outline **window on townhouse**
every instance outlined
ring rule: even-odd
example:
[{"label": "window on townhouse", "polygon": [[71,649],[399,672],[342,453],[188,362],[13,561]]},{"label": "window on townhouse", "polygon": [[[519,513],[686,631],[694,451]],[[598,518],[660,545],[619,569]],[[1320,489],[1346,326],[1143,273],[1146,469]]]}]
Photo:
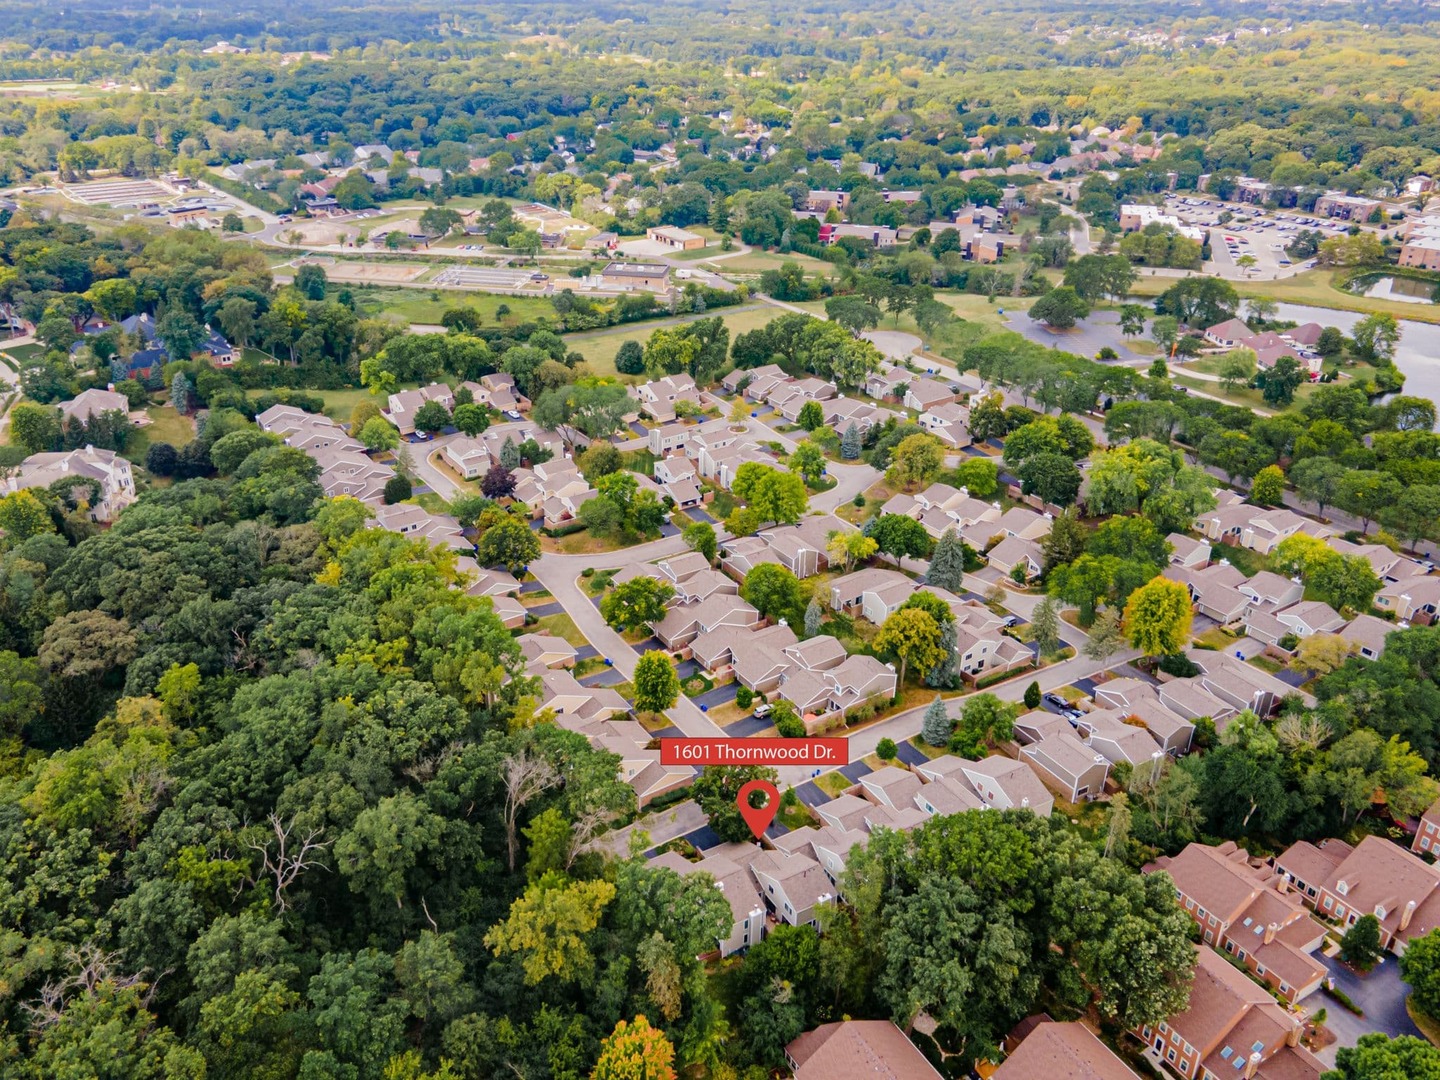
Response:
[{"label": "window on townhouse", "polygon": [[1257,963],[1256,967],[1256,971],[1257,975],[1262,976],[1266,975],[1267,970],[1264,966]]},{"label": "window on townhouse", "polygon": [[1173,1063],[1176,1059],[1176,1051],[1172,1048],[1166,1052],[1166,1060]]},{"label": "window on townhouse", "polygon": [[1332,908],[1333,902],[1332,898],[1327,896],[1324,901],[1322,906],[1328,911]]}]

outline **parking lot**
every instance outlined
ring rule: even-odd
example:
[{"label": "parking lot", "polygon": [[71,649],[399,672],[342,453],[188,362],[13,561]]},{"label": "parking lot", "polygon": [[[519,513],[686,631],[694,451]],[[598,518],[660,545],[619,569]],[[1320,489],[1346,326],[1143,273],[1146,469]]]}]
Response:
[{"label": "parking lot", "polygon": [[[1345,234],[1352,223],[1314,216],[1297,209],[1268,210],[1263,207],[1240,203],[1230,203],[1200,195],[1193,196],[1171,193],[1166,196],[1165,211],[1187,224],[1209,229],[1213,264],[1223,276],[1268,278],[1294,269],[1294,263],[1284,250],[1302,230],[1320,231],[1326,238]],[[1254,260],[1254,265],[1240,263],[1248,256]],[[1231,215],[1222,223],[1221,214]]]}]

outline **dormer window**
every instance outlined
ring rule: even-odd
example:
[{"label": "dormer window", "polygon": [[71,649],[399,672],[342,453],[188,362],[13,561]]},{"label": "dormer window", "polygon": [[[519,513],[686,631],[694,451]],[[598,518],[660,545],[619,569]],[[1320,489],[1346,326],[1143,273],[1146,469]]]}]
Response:
[{"label": "dormer window", "polygon": [[1348,895],[1348,883],[1342,880],[1337,883],[1336,890],[1340,896],[1344,896]]}]

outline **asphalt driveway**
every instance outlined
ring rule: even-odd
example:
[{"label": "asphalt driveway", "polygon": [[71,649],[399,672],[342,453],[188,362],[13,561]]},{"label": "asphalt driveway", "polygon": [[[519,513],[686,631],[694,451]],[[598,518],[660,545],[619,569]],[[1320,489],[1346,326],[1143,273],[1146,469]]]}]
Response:
[{"label": "asphalt driveway", "polygon": [[1319,1053],[1320,1059],[1333,1068],[1337,1048],[1354,1046],[1361,1036],[1379,1031],[1393,1037],[1401,1035],[1423,1036],[1410,1019],[1405,1007],[1408,987],[1400,978],[1398,960],[1390,954],[1367,975],[1360,975],[1335,958],[1324,956],[1317,952],[1316,956],[1328,967],[1333,983],[1364,1011],[1364,1017],[1358,1017],[1345,1008],[1324,989],[1318,992],[1323,1001],[1309,1001],[1315,1005],[1323,1004],[1327,1011],[1326,1026],[1337,1035],[1337,1042]]},{"label": "asphalt driveway", "polygon": [[734,682],[708,691],[695,696],[693,700],[697,706],[703,705],[708,708],[714,708],[729,703],[735,699],[739,688],[739,683]]}]

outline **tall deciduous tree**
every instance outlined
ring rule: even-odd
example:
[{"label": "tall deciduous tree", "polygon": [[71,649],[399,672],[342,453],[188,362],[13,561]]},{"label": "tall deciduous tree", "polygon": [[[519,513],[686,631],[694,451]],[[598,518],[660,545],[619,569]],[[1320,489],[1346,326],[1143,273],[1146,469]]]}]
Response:
[{"label": "tall deciduous tree", "polygon": [[662,1031],[651,1027],[645,1016],[641,1013],[632,1024],[621,1018],[611,1034],[602,1043],[599,1057],[590,1080],[675,1080],[674,1049]]},{"label": "tall deciduous tree", "polygon": [[674,706],[680,692],[680,683],[670,656],[663,651],[653,650],[642,655],[637,661],[633,678],[636,710],[642,712],[661,712]]},{"label": "tall deciduous tree", "polygon": [[1183,583],[1157,577],[1132,593],[1125,607],[1124,626],[1130,643],[1148,656],[1172,655],[1180,653],[1189,644],[1192,615],[1190,595]]},{"label": "tall deciduous tree", "polygon": [[675,596],[675,590],[669,582],[646,576],[639,576],[619,584],[601,600],[601,614],[610,626],[623,631],[634,631],[664,619],[667,603]]},{"label": "tall deciduous tree", "polygon": [[919,670],[924,671],[944,660],[941,627],[928,612],[915,608],[901,608],[887,617],[874,641],[877,652],[894,656],[901,663],[897,691],[903,687],[907,672],[912,664]]}]

